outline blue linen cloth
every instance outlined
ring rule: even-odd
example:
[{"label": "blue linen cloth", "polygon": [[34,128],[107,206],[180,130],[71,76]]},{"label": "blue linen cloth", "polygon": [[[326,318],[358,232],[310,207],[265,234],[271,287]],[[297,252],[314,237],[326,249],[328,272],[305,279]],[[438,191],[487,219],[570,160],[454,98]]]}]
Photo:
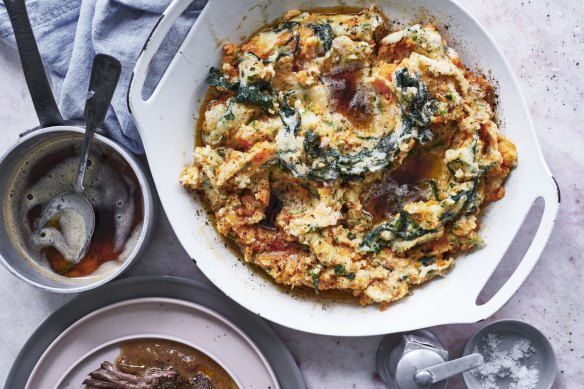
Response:
[{"label": "blue linen cloth", "polygon": [[[130,151],[140,154],[144,151],[137,129],[128,110],[126,97],[133,69],[148,36],[164,10],[171,1],[165,0],[26,0],[28,13],[43,61],[49,72],[55,97],[65,120],[83,120],[84,107],[93,57],[99,53],[108,54],[117,58],[122,64],[122,74],[103,126],[110,137],[127,147]],[[173,27],[152,64],[148,80],[145,86],[146,94],[152,91],[205,4],[207,0],[195,0]],[[16,47],[12,29],[3,1],[0,0],[0,39],[12,46]]]}]

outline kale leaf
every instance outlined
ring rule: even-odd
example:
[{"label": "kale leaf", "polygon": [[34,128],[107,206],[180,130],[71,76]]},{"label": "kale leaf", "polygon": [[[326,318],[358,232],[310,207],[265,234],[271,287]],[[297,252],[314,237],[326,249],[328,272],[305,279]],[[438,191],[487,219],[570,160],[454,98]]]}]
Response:
[{"label": "kale leaf", "polygon": [[426,256],[419,259],[419,260],[422,264],[422,265],[426,267],[429,266],[435,262],[435,257],[433,256]]},{"label": "kale leaf", "polygon": [[[299,150],[287,150],[288,161],[280,164],[286,169],[292,172],[295,176],[317,181],[328,181],[340,178],[346,181],[354,181],[362,178],[365,173],[379,171],[393,162],[398,156],[401,150],[400,146],[412,138],[423,144],[432,139],[432,134],[429,128],[431,117],[435,108],[435,101],[431,99],[426,87],[417,72],[411,75],[405,67],[395,71],[399,105],[402,113],[402,122],[393,132],[381,138],[377,144],[372,148],[353,153],[342,153],[333,147],[322,147],[319,135],[312,131],[307,131],[303,144],[304,152],[304,158],[296,156],[293,164],[289,156]],[[300,114],[289,106],[287,93],[280,104],[280,116],[289,135],[296,136],[300,126]],[[322,33],[329,24],[311,24],[310,27]]]},{"label": "kale leaf", "polygon": [[295,21],[289,21],[285,22],[282,22],[275,28],[272,30],[277,33],[281,32],[285,30],[292,31],[292,30],[300,25],[300,23]]},{"label": "kale leaf", "polygon": [[[387,166],[396,159],[400,152],[400,146],[411,138],[420,139],[412,121],[405,117],[402,125],[386,136],[381,138],[377,144],[372,148],[353,153],[342,153],[334,148],[322,146],[319,135],[311,130],[305,133],[303,146],[304,156],[303,160],[295,158],[293,164],[289,157],[287,163],[285,159],[293,153],[297,153],[297,150],[288,150],[281,154],[281,166],[296,176],[316,181],[328,181],[340,178],[346,181],[354,181],[362,178],[365,173],[379,171]],[[291,107],[288,102],[289,93],[284,96],[280,104],[280,117],[288,136],[296,136],[300,128],[301,120],[301,114]]]},{"label": "kale leaf", "polygon": [[284,125],[284,130],[290,135],[296,135],[300,128],[301,122],[301,114],[296,110],[292,108],[289,104],[288,98],[290,94],[288,92],[280,102],[279,115]]},{"label": "kale leaf", "polygon": [[429,127],[431,123],[431,118],[436,109],[436,99],[431,99],[429,93],[419,74],[415,72],[411,75],[406,67],[394,71],[398,100],[402,114],[402,120],[404,125],[408,130],[421,144],[425,144],[432,140],[433,135]]},{"label": "kale leaf", "polygon": [[344,275],[346,274],[346,270],[344,265],[342,264],[338,264],[334,266],[334,271],[335,275],[339,276]]},{"label": "kale leaf", "polygon": [[222,89],[232,91],[236,91],[239,87],[239,82],[232,83],[227,80],[223,75],[217,68],[211,67],[205,81],[210,85]]},{"label": "kale leaf", "polygon": [[312,277],[314,294],[317,295],[319,295],[319,279],[318,274],[313,274]]},{"label": "kale leaf", "polygon": [[307,26],[312,29],[321,42],[325,54],[330,50],[332,46],[333,34],[332,27],[327,23],[319,24],[311,23]]},{"label": "kale leaf", "polygon": [[[292,36],[284,45],[280,46],[280,49],[273,63],[277,61],[283,57],[290,56],[294,57],[297,55],[300,48],[300,36],[298,32],[294,31]],[[294,42],[294,49],[291,48],[291,43]],[[269,60],[266,62],[270,62]]]},{"label": "kale leaf", "polygon": [[[392,242],[399,241],[411,241],[436,231],[436,229],[424,229],[418,223],[414,221],[409,213],[403,210],[396,215],[376,226],[364,236],[360,249],[366,252],[378,252]],[[466,183],[469,188],[459,190],[450,195],[448,201],[443,201],[443,206],[448,205],[448,209],[440,218],[441,225],[458,217],[467,210],[469,206],[475,200],[478,184],[478,177],[472,181]],[[384,232],[390,232],[390,239],[381,237]]]},{"label": "kale leaf", "polygon": [[273,108],[273,99],[270,95],[263,93],[261,89],[256,85],[250,85],[246,86],[240,85],[234,98],[236,102],[241,103],[256,105],[262,108],[267,110]]},{"label": "kale leaf", "polygon": [[391,237],[391,241],[396,240],[404,240],[402,241],[414,240],[435,230],[427,230],[421,227],[418,223],[414,221],[409,213],[403,210],[394,217],[376,226],[364,236],[363,240],[360,246],[361,250],[367,252],[378,252],[390,242],[381,237],[382,233],[389,232]]},{"label": "kale leaf", "polygon": [[[217,88],[227,91],[235,91],[234,101],[240,103],[256,105],[264,109],[268,110],[273,108],[273,98],[269,93],[271,93],[272,89],[271,83],[264,80],[260,80],[250,85],[243,85],[239,82],[230,83],[218,69],[212,67],[209,72],[206,78],[206,83]],[[232,119],[231,108],[228,115],[231,115],[231,121]],[[268,92],[267,94],[263,92]]]},{"label": "kale leaf", "polygon": [[441,219],[442,222],[445,222],[453,220],[457,218],[468,209],[472,212],[476,209],[474,206],[469,209],[469,208],[476,198],[476,194],[478,186],[479,180],[478,176],[472,180],[470,189],[466,190],[460,190],[450,197],[454,204],[449,211],[444,214]]},{"label": "kale leaf", "polygon": [[[403,67],[395,71],[394,75],[398,94],[398,99],[403,114],[412,121],[414,125],[426,130],[431,122],[431,118],[435,111],[436,107],[436,100],[430,99],[430,95],[419,74],[415,72],[411,76],[407,68]],[[410,93],[415,90],[415,93]]]}]

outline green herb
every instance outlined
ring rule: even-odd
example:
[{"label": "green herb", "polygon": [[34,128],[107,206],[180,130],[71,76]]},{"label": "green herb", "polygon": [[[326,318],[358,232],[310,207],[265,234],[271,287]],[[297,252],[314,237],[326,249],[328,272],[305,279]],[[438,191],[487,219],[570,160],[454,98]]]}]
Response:
[{"label": "green herb", "polygon": [[313,274],[312,276],[314,292],[315,295],[319,295],[319,281],[318,274]]},{"label": "green herb", "polygon": [[472,238],[468,239],[466,243],[469,244],[475,245],[479,245],[483,244],[483,239],[479,237],[475,237],[477,238]]},{"label": "green herb", "polygon": [[311,23],[307,26],[312,29],[321,42],[325,54],[331,49],[333,37],[333,33],[332,28],[328,23],[319,24]]},{"label": "green herb", "polygon": [[232,104],[231,101],[228,107],[228,111],[227,112],[223,117],[225,120],[230,121],[234,120],[234,115],[232,109]]},{"label": "green herb", "polygon": [[[345,181],[353,181],[361,179],[365,173],[378,171],[384,168],[394,161],[400,153],[402,145],[413,138],[424,144],[433,138],[429,127],[430,119],[435,109],[435,100],[430,100],[427,89],[417,73],[411,76],[406,69],[402,68],[396,71],[396,80],[402,117],[402,125],[389,134],[383,137],[372,148],[353,153],[343,153],[342,148],[323,147],[319,135],[313,131],[306,132],[303,144],[303,150],[284,150],[279,153],[280,164],[282,168],[291,172],[296,176],[316,181],[330,181],[339,178]],[[296,136],[301,124],[301,114],[288,104],[288,92],[281,101],[279,114],[284,126],[285,136]],[[416,93],[413,97],[408,94],[407,89],[412,87],[416,88]],[[320,24],[314,26],[324,26]]]},{"label": "green herb", "polygon": [[419,259],[423,266],[428,266],[434,263],[435,259],[435,257],[433,256],[426,256]]},{"label": "green herb", "polygon": [[[245,86],[240,84],[239,82],[231,83],[224,77],[218,69],[212,67],[209,72],[206,78],[206,82],[210,85],[223,90],[236,92],[234,99],[235,102],[256,105],[268,110],[273,108],[273,98],[268,94],[263,93],[266,91],[271,91],[271,84],[263,80],[260,80],[253,84]],[[226,120],[234,120],[231,111],[226,116]]]},{"label": "green herb", "polygon": [[334,266],[334,271],[335,275],[339,276],[344,275],[346,274],[346,270],[344,265],[342,264],[338,264]]},{"label": "green herb", "polygon": [[279,115],[284,125],[284,128],[288,135],[296,135],[300,127],[301,123],[301,117],[300,113],[289,105],[288,97],[291,93],[290,92],[285,94],[283,98],[280,102]]},{"label": "green herb", "polygon": [[237,90],[239,86],[239,82],[232,83],[227,80],[217,68],[211,67],[205,81],[210,85],[221,89],[233,91]]},{"label": "green herb", "polygon": [[[420,134],[420,138],[428,138],[426,140],[420,139],[421,143],[423,144],[430,140],[432,135],[428,127],[431,122],[431,118],[436,108],[436,101],[430,98],[427,88],[421,79],[420,75],[416,72],[411,75],[406,67],[396,70],[394,74],[396,82],[397,95],[401,110],[403,114],[414,122],[413,124],[420,133],[424,133],[425,137]],[[416,92],[412,97],[410,94],[410,88],[415,88]]]},{"label": "green herb", "polygon": [[308,130],[305,135],[303,146],[305,154],[309,157],[315,158],[319,156],[321,152],[320,145],[320,136],[315,132],[311,130]]},{"label": "green herb", "polygon": [[240,85],[234,98],[236,102],[241,103],[256,105],[267,110],[273,108],[273,99],[270,95],[264,94],[258,86],[254,85],[250,85],[246,86]]},{"label": "green herb", "polygon": [[281,32],[285,30],[291,31],[300,25],[300,23],[295,21],[289,21],[285,22],[282,22],[275,28],[272,30],[277,33]]},{"label": "green herb", "polygon": [[[423,131],[418,131],[413,121],[405,115],[403,124],[389,135],[382,137],[373,148],[360,151],[356,153],[343,153],[339,150],[322,146],[318,134],[312,131],[307,131],[303,145],[304,155],[300,155],[300,150],[286,150],[280,153],[280,160],[282,168],[291,172],[296,176],[316,181],[328,181],[340,178],[346,181],[354,181],[362,178],[365,173],[379,171],[391,163],[399,154],[401,145],[413,138],[425,143],[431,137],[431,133]],[[280,117],[283,123],[286,136],[295,136],[300,127],[301,115],[288,104],[288,95],[287,93],[280,103]]]},{"label": "green herb", "polygon": [[393,240],[398,240],[407,241],[416,239],[435,230],[427,230],[419,226],[419,224],[413,220],[410,214],[402,209],[397,215],[382,223],[376,226],[368,233],[364,237],[360,247],[361,250],[367,252],[378,252],[388,244],[389,242],[381,237],[383,232],[389,232]]},{"label": "green herb", "polygon": [[[300,48],[300,36],[298,32],[294,30],[293,36],[285,44],[281,46],[277,56],[274,62],[278,61],[281,58],[287,56],[296,56]],[[291,44],[294,41],[294,48],[292,51]]]},{"label": "green herb", "polygon": [[449,211],[442,215],[441,220],[443,223],[457,218],[472,204],[475,199],[479,181],[479,177],[476,177],[471,181],[464,184],[470,185],[470,188],[466,189],[461,189],[454,194],[450,196],[450,200],[454,201],[454,205],[450,207]]},{"label": "green herb", "polygon": [[354,280],[355,278],[355,273],[351,272],[352,273],[348,273],[345,277],[346,278],[349,280]]},{"label": "green herb", "polygon": [[[378,252],[392,242],[409,241],[417,239],[427,234],[435,232],[435,229],[424,229],[418,223],[414,221],[409,213],[402,209],[400,212],[374,227],[372,230],[365,235],[361,244],[360,249],[366,252]],[[440,219],[442,224],[457,218],[471,205],[475,198],[478,185],[478,177],[471,181],[459,185],[459,189],[454,191],[448,198],[448,201],[444,201],[440,204],[448,209],[442,215]],[[382,238],[383,232],[389,232],[390,239]]]},{"label": "green herb", "polygon": [[[268,64],[272,63],[268,60],[262,58],[255,54],[255,53],[248,51],[241,55],[240,62],[243,57],[243,56],[248,55],[254,57],[257,61],[262,63],[264,64]],[[253,70],[252,68],[251,70]]]},{"label": "green herb", "polygon": [[[469,163],[458,158],[449,162],[447,165],[447,167],[452,174],[454,175],[458,169],[462,169],[466,166],[470,166]],[[476,161],[478,140],[479,138],[477,133],[473,134],[473,138],[472,142],[470,146],[472,151],[472,154]]]},{"label": "green herb", "polygon": [[322,268],[320,265],[316,265],[309,270],[309,273],[312,277],[313,284],[314,290],[314,294],[317,295],[319,294],[319,279],[318,277],[322,270]]}]

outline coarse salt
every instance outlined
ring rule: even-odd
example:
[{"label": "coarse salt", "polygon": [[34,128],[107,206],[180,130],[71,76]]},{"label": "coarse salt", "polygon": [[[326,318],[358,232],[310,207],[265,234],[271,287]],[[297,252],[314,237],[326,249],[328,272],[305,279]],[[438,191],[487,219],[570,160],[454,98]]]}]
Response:
[{"label": "coarse salt", "polygon": [[528,367],[525,364],[525,360],[531,356],[536,351],[529,340],[522,338],[514,342],[509,350],[504,351],[499,348],[501,341],[500,337],[492,331],[481,340],[485,347],[480,350],[476,345],[473,352],[483,355],[485,362],[482,366],[472,370],[471,374],[479,379],[483,388],[494,389],[498,389],[500,382],[504,379],[510,383],[508,387],[512,389],[535,389],[539,378],[539,371],[536,366]]}]

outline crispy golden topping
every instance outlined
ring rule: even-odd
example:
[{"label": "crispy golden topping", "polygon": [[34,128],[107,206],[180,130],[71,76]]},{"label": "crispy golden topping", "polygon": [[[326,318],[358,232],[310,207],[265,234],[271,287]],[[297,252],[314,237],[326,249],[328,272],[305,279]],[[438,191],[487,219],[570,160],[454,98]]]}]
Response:
[{"label": "crispy golden topping", "polygon": [[245,260],[259,266],[280,283],[323,290],[338,289],[352,292],[363,304],[380,303],[382,308],[409,293],[410,287],[446,273],[454,262],[453,255],[483,243],[478,233],[481,204],[503,198],[505,179],[517,161],[514,144],[502,135],[493,119],[494,90],[485,78],[467,70],[433,25],[415,25],[391,33],[385,17],[373,7],[354,14],[333,14],[290,11],[276,24],[256,34],[240,48],[228,42],[221,67],[211,69],[207,81],[217,97],[206,106],[201,128],[204,146],[195,148],[194,163],[183,170],[180,183],[203,194],[216,215],[218,231],[241,247]]}]

